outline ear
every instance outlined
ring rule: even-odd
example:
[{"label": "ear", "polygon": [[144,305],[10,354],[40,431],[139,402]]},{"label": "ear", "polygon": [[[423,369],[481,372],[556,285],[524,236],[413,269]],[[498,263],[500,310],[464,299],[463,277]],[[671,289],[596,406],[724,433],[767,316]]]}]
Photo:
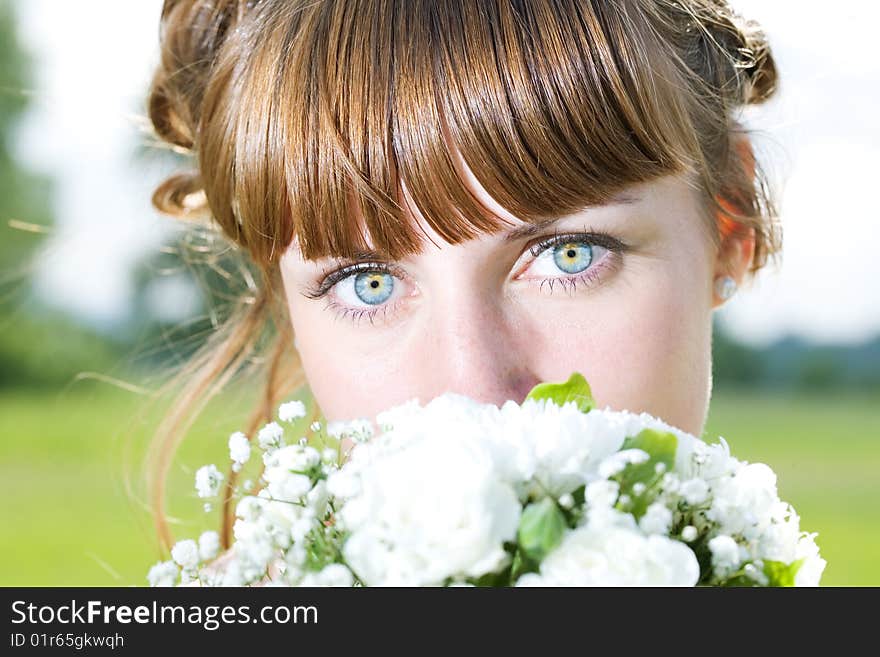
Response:
[{"label": "ear", "polygon": [[[749,228],[745,231],[733,232],[722,238],[722,242],[717,253],[713,278],[713,283],[718,277],[729,276],[736,281],[737,287],[741,287],[746,274],[754,259],[755,247],[755,228]],[[717,308],[724,304],[725,300],[719,297],[713,286],[713,298],[712,309]]]},{"label": "ear", "polygon": [[[756,240],[755,229],[736,222],[732,217],[737,214],[737,209],[730,201],[719,196],[716,200],[726,212],[719,212],[717,218],[721,241],[716,256],[712,282],[719,277],[726,276],[732,277],[740,288],[754,259]],[[755,178],[755,161],[751,143],[747,136],[737,136],[733,145],[741,158],[745,170],[753,183]],[[713,286],[713,309],[725,304],[725,300],[719,297]]]}]

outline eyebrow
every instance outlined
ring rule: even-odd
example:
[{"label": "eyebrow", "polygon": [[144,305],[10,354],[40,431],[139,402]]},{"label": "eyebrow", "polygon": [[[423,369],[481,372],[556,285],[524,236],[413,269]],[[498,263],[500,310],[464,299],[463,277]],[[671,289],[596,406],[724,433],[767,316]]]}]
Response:
[{"label": "eyebrow", "polygon": [[[566,218],[564,215],[547,220],[516,227],[507,233],[504,238],[505,243],[516,241],[534,235]],[[612,197],[609,202],[605,203],[593,204],[585,207],[589,208],[607,207],[617,205],[631,205],[640,201],[641,197],[628,194],[622,194]]]}]

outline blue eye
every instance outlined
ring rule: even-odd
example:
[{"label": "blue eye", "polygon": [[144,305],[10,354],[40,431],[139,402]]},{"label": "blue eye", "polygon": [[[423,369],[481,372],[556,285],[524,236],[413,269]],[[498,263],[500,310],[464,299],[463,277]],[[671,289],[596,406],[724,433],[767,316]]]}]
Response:
[{"label": "blue eye", "polygon": [[591,245],[585,242],[568,242],[559,245],[554,249],[553,254],[554,263],[563,271],[570,274],[577,274],[587,269],[591,264],[593,260],[593,251]]},{"label": "blue eye", "polygon": [[354,290],[359,300],[367,304],[374,305],[382,304],[391,296],[394,286],[393,278],[389,273],[374,271],[357,274],[354,278]]}]

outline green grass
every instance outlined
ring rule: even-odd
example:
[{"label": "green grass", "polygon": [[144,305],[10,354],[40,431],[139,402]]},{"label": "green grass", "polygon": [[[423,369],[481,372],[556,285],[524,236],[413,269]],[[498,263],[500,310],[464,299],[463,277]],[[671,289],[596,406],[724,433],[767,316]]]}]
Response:
[{"label": "green grass", "polygon": [[743,460],[767,463],[777,472],[780,497],[793,505],[801,517],[801,529],[818,533],[817,539],[822,555],[828,562],[821,584],[847,586],[880,585],[880,470],[880,399],[868,395],[827,397],[820,394],[796,396],[757,396],[728,393],[715,396],[704,436],[711,443],[717,435],[725,436],[734,455]]},{"label": "green grass", "polygon": [[[124,455],[129,439],[136,457],[161,416],[157,411],[138,421],[134,415],[144,398],[116,389],[90,386],[61,393],[7,392],[0,395],[0,475],[7,527],[0,535],[0,585],[145,585],[145,572],[161,555],[143,499],[126,495]],[[866,397],[760,397],[730,393],[715,394],[705,436],[711,443],[719,433],[729,441],[733,454],[744,460],[766,462],[778,473],[780,497],[793,504],[802,517],[802,529],[819,532],[817,541],[828,564],[823,585],[880,585],[880,476],[880,401]],[[177,537],[194,537],[204,528],[216,528],[218,512],[204,513],[192,487],[193,469],[207,462],[225,463],[226,439],[232,431],[243,428],[250,405],[248,394],[232,394],[214,400],[192,429],[175,463],[170,481],[170,513],[180,520],[174,529]],[[138,460],[129,467],[134,485],[138,483]]]}]

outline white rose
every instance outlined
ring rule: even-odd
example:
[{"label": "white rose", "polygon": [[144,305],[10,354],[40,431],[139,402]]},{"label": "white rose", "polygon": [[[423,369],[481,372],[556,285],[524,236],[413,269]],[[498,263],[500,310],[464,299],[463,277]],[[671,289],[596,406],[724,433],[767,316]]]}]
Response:
[{"label": "white rose", "polygon": [[490,451],[476,441],[442,433],[413,439],[406,447],[372,463],[360,473],[360,493],[345,503],[340,513],[341,522],[352,532],[343,548],[346,560],[368,585],[432,585],[452,576],[479,576],[502,567],[508,557],[502,543],[513,539],[517,530],[521,506],[512,487],[499,479],[494,469]]},{"label": "white rose", "polygon": [[559,546],[548,555],[540,565],[540,582],[534,577],[527,578],[521,585],[566,586],[694,586],[699,578],[699,565],[693,551],[682,543],[657,535],[645,536],[637,531],[616,527],[595,528],[587,526],[570,531]]}]

